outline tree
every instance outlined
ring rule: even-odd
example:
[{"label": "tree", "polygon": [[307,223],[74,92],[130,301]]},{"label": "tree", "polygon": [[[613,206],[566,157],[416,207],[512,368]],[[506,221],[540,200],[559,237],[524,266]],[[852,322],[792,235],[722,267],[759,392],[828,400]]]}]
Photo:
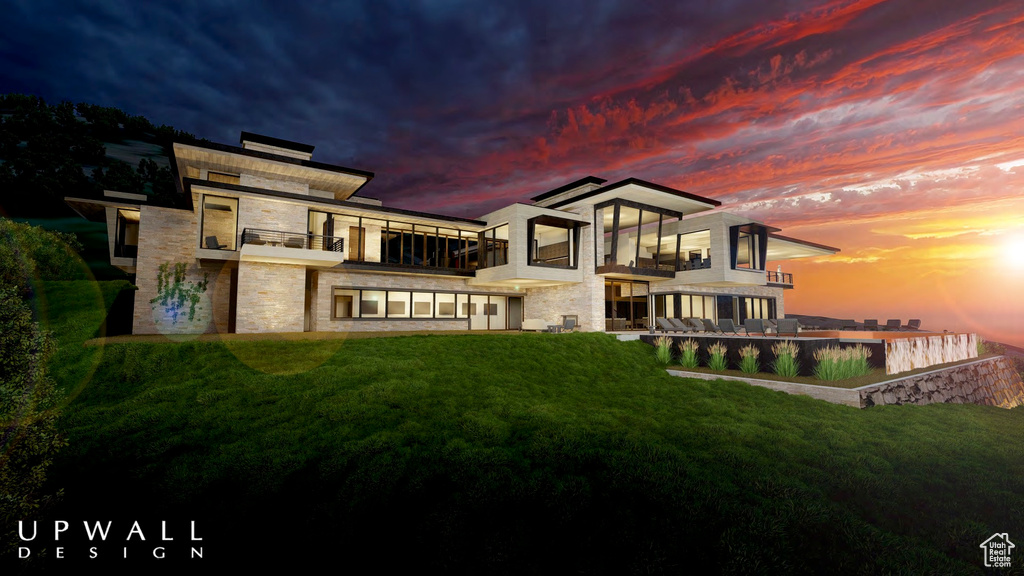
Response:
[{"label": "tree", "polygon": [[45,495],[42,490],[48,468],[53,458],[66,441],[58,431],[56,406],[60,398],[45,368],[46,361],[55,349],[52,337],[35,323],[27,306],[13,287],[0,283],[0,540],[3,544],[0,554],[12,554],[17,540],[15,532],[18,519],[28,519],[61,494]]}]

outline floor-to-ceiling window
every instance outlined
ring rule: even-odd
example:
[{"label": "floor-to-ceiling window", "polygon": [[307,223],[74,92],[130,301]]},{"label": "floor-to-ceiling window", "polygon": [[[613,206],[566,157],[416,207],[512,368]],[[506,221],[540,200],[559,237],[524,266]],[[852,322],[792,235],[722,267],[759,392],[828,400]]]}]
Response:
[{"label": "floor-to-ceiling window", "polygon": [[646,330],[649,324],[648,303],[648,283],[644,282],[609,280],[605,282],[605,331]]}]

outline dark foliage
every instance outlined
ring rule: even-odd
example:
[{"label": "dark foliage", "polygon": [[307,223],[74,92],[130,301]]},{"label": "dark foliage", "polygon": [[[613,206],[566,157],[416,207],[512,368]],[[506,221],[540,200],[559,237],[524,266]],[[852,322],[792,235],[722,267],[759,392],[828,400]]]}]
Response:
[{"label": "dark foliage", "polygon": [[24,217],[46,216],[50,217],[71,216],[72,212],[63,201],[65,196],[96,197],[105,189],[152,195],[156,203],[167,204],[175,201],[173,180],[169,169],[148,158],[143,158],[137,169],[128,163],[108,156],[105,144],[135,140],[159,144],[167,155],[173,141],[195,142],[195,136],[166,125],[155,126],[143,116],[132,116],[118,109],[82,103],[76,105],[66,102],[52,105],[35,96],[15,94],[0,95],[0,204],[5,215]]}]

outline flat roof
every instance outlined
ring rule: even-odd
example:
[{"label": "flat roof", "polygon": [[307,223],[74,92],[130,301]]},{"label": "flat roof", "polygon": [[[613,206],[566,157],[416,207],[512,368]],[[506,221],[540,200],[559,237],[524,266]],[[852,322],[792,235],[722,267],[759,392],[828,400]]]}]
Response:
[{"label": "flat roof", "polygon": [[191,197],[191,190],[193,186],[255,194],[300,201],[304,203],[339,207],[372,213],[379,213],[382,219],[386,219],[389,214],[405,215],[411,217],[448,222],[469,224],[480,227],[487,226],[486,222],[479,220],[387,207],[351,201],[317,197],[307,195],[205,180],[194,179],[185,177],[183,180],[187,195]]},{"label": "flat roof", "polygon": [[311,145],[248,132],[242,130],[239,142],[241,143],[248,141],[296,151],[310,154],[314,151],[315,146]]},{"label": "flat roof", "polygon": [[600,188],[584,192],[552,204],[549,208],[559,208],[578,203],[597,204],[603,201],[621,198],[635,201],[644,204],[661,207],[685,213],[690,213],[712,209],[721,205],[720,201],[700,196],[666,186],[657,184],[634,178],[629,178]]},{"label": "flat roof", "polygon": [[593,176],[587,176],[531,198],[532,201],[537,202],[573,189],[579,187],[589,184],[601,185],[608,181],[605,179]]},{"label": "flat roof", "polygon": [[827,255],[837,253],[841,249],[808,241],[768,232],[767,260],[779,260],[812,256]]}]

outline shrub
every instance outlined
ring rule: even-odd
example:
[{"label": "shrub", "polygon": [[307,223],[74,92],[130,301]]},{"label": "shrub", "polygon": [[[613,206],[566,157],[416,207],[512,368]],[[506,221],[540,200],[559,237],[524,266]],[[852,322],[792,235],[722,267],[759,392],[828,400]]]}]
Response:
[{"label": "shrub", "polygon": [[76,253],[82,249],[82,245],[74,234],[46,230],[41,227],[12,221],[5,218],[0,218],[0,283],[15,288],[23,299],[31,294],[30,282],[36,279],[45,280],[67,280],[85,278],[84,269]]},{"label": "shrub", "polygon": [[726,353],[726,347],[719,342],[717,342],[708,347],[709,354],[708,367],[713,370],[718,371],[722,371],[727,368]]},{"label": "shrub", "polygon": [[696,368],[699,364],[697,354],[699,346],[697,342],[692,339],[688,338],[679,343],[680,358],[680,364],[686,368]]},{"label": "shrub", "polygon": [[672,362],[672,344],[671,339],[666,336],[660,336],[654,340],[655,351],[655,355],[659,362],[666,365]]},{"label": "shrub", "polygon": [[780,376],[790,378],[797,376],[799,372],[799,362],[796,360],[799,352],[799,347],[797,343],[792,341],[783,341],[776,344],[772,347],[772,351],[776,358],[772,366],[774,372]]},{"label": "shrub", "polygon": [[740,349],[739,353],[741,358],[739,365],[740,369],[743,373],[751,374],[759,372],[760,366],[758,359],[760,351],[752,345],[748,344]]},{"label": "shrub", "polygon": [[46,361],[55,349],[52,337],[32,321],[29,307],[19,298],[17,288],[0,283],[0,496],[0,553],[13,553],[14,529],[17,520],[38,513],[40,508],[53,500],[55,496],[44,494],[46,471],[55,455],[66,442],[57,427],[56,405],[60,398],[46,370]]},{"label": "shrub", "polygon": [[870,357],[870,350],[860,345],[846,348],[826,347],[815,352],[814,357],[818,363],[814,371],[816,378],[823,380],[837,380],[866,375],[871,371],[866,359]]}]

